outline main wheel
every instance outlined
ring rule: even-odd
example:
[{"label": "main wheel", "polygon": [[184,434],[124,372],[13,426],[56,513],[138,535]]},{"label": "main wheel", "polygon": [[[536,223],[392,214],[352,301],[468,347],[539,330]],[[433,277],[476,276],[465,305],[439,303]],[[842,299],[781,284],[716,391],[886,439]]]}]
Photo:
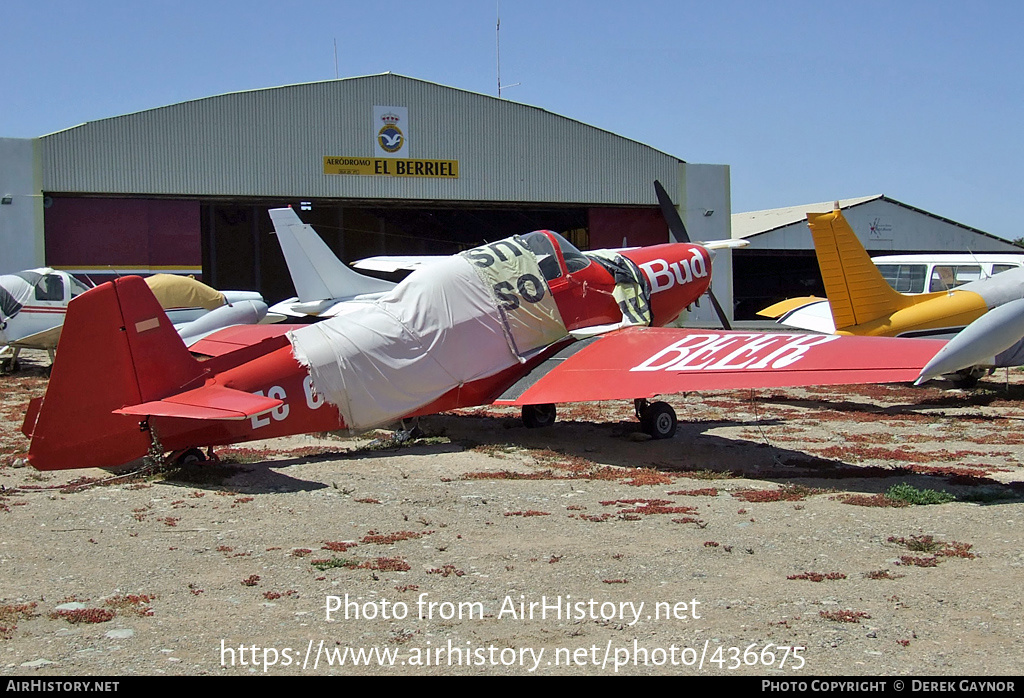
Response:
[{"label": "main wheel", "polygon": [[208,459],[201,449],[197,448],[190,448],[182,453],[175,459],[175,463],[180,466],[191,465],[204,462]]},{"label": "main wheel", "polygon": [[980,380],[986,373],[985,369],[967,368],[956,372],[952,381],[955,387],[963,389],[972,389],[976,387]]},{"label": "main wheel", "polygon": [[528,428],[550,427],[556,420],[556,406],[553,404],[542,404],[540,405],[524,405],[522,409],[522,418],[524,425]]},{"label": "main wheel", "polygon": [[656,402],[647,406],[644,410],[641,417],[641,426],[643,431],[655,439],[668,439],[674,436],[677,426],[677,417],[673,408],[665,402]]}]

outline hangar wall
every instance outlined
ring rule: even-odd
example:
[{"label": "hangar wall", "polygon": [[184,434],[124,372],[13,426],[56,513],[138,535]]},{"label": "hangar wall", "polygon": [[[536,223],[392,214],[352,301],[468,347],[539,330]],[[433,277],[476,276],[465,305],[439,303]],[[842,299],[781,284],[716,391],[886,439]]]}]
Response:
[{"label": "hangar wall", "polygon": [[41,171],[38,141],[33,139],[0,138],[0,274],[6,274],[43,266],[44,259],[42,227],[43,215],[43,204],[41,190]]},{"label": "hangar wall", "polygon": [[[682,175],[682,199],[678,206],[691,240],[696,241],[722,240],[731,238],[731,176],[729,165],[681,163]],[[712,263],[712,284],[711,289],[727,314],[732,318],[733,302],[733,270],[732,251],[727,249],[715,251]],[[699,305],[693,308],[685,319],[688,324],[720,327],[720,322],[709,300],[703,298]]]},{"label": "hangar wall", "polygon": [[[679,159],[603,130],[530,106],[389,73],[378,75],[231,93],[91,122],[43,137],[44,191],[181,196],[265,196],[453,201],[519,201],[645,205],[656,204],[650,181],[658,177],[670,192],[679,191]],[[404,139],[404,158],[456,161],[458,177],[326,175],[324,158],[373,158],[383,122],[377,107],[394,107]]]}]

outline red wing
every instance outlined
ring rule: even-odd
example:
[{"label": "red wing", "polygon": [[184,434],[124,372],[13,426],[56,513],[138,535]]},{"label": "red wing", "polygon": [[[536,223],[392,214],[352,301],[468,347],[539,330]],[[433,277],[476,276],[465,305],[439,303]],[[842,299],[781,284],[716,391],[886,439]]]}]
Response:
[{"label": "red wing", "polygon": [[662,328],[630,328],[570,346],[532,371],[498,399],[496,403],[517,405],[641,398],[688,391],[914,381],[922,368],[946,342],[935,340],[764,332],[735,332]]}]

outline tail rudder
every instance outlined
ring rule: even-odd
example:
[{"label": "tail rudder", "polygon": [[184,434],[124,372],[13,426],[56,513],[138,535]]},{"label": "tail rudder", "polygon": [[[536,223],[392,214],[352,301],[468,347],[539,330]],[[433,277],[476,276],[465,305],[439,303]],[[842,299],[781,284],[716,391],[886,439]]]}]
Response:
[{"label": "tail rudder", "polygon": [[304,303],[326,300],[347,300],[365,294],[384,293],[395,287],[392,283],[363,275],[353,270],[340,260],[311,226],[303,223],[292,208],[270,209],[270,215],[300,302]]},{"label": "tail rudder", "polygon": [[913,303],[910,299],[894,290],[885,280],[837,206],[833,212],[822,214],[807,213],[808,223],[811,230],[820,270],[837,330],[872,321]]},{"label": "tail rudder", "polygon": [[31,406],[22,429],[32,438],[28,461],[39,470],[118,466],[145,455],[150,446],[150,433],[141,429],[137,419],[112,413],[113,410],[163,397],[199,385],[204,373],[199,363],[193,359],[144,281],[138,277],[124,277],[97,287],[71,301],[45,396]]}]

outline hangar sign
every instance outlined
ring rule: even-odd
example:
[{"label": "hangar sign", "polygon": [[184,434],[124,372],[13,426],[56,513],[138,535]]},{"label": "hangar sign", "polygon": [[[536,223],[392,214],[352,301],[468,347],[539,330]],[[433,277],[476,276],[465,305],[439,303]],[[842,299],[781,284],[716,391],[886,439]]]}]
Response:
[{"label": "hangar sign", "polygon": [[403,106],[374,106],[372,116],[372,131],[374,135],[374,157],[324,156],[323,161],[323,173],[329,175],[362,175],[400,177],[459,178],[457,160],[408,159],[409,123],[408,108]]},{"label": "hangar sign", "polygon": [[338,157],[324,156],[323,161],[323,173],[330,175],[369,175],[406,177],[459,178],[459,160],[440,160],[397,158],[352,157]]}]

